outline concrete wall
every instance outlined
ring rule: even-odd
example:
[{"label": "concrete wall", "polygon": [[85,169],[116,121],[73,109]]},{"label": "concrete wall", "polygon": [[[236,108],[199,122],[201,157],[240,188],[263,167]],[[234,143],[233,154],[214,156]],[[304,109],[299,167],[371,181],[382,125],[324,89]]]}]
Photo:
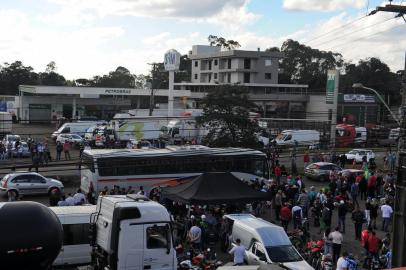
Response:
[{"label": "concrete wall", "polygon": [[326,96],[324,95],[310,95],[309,98],[306,108],[306,118],[308,119],[312,119],[324,121],[328,121],[328,112],[329,108],[327,104],[326,103]]}]

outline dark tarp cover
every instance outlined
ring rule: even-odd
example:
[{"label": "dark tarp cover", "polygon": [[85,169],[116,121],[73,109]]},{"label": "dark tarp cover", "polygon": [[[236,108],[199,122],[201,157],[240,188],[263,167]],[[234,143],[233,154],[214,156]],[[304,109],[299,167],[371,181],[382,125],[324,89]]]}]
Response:
[{"label": "dark tarp cover", "polygon": [[177,202],[193,204],[226,204],[247,203],[262,200],[269,200],[270,198],[268,193],[257,191],[250,186],[239,179],[231,173],[227,172],[215,173],[212,172],[208,173],[204,173],[196,178],[187,182],[175,186],[163,188],[162,193],[163,197]]}]

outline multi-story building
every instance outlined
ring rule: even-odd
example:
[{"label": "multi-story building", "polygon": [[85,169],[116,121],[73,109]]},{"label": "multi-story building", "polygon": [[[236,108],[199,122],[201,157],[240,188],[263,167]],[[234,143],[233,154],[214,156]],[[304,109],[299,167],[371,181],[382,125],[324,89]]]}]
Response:
[{"label": "multi-story building", "polygon": [[278,52],[252,51],[235,50],[223,51],[219,47],[195,45],[189,57],[192,61],[192,83],[241,83],[250,84],[254,83],[259,84],[278,84],[278,73],[279,61],[282,57],[282,53]]},{"label": "multi-story building", "polygon": [[203,98],[209,89],[214,87],[219,84],[237,84],[245,86],[249,89],[249,98],[258,105],[262,114],[266,117],[289,118],[306,118],[306,108],[309,98],[307,90],[308,85],[283,84],[278,84],[279,62],[283,57],[283,54],[279,52],[257,51],[235,50],[222,51],[220,47],[199,45],[194,45],[189,55],[192,62],[191,82],[187,82],[175,83],[175,88],[183,90],[190,90],[191,94],[190,99],[199,106],[199,99]]}]

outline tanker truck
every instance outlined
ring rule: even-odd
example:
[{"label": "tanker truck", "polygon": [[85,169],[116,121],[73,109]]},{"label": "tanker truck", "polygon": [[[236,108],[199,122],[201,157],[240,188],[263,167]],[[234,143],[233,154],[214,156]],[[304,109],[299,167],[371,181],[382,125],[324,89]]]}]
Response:
[{"label": "tanker truck", "polygon": [[62,246],[63,238],[63,231],[62,226],[57,217],[49,208],[41,204],[34,202],[6,202],[0,204],[0,230],[2,233],[0,244],[0,269],[7,269],[32,270],[48,270],[57,256]]}]

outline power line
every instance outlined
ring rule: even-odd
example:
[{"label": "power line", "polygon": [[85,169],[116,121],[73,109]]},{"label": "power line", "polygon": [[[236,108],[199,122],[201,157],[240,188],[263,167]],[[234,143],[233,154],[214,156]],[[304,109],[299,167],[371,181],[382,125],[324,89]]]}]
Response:
[{"label": "power line", "polygon": [[306,44],[311,42],[320,38],[336,31],[353,24],[369,16],[367,15],[365,15],[359,18],[349,22],[339,27],[333,29],[325,33],[315,37],[307,41],[303,42],[303,44]]},{"label": "power line", "polygon": [[318,44],[313,45],[313,47],[321,46],[321,45],[332,42],[336,41],[341,38],[343,38],[347,36],[349,36],[362,31],[364,30],[375,26],[389,21],[396,18],[397,17],[393,17],[388,19],[387,19],[383,21],[370,25],[349,33],[344,34],[340,36],[337,36],[332,39],[328,40]]}]

